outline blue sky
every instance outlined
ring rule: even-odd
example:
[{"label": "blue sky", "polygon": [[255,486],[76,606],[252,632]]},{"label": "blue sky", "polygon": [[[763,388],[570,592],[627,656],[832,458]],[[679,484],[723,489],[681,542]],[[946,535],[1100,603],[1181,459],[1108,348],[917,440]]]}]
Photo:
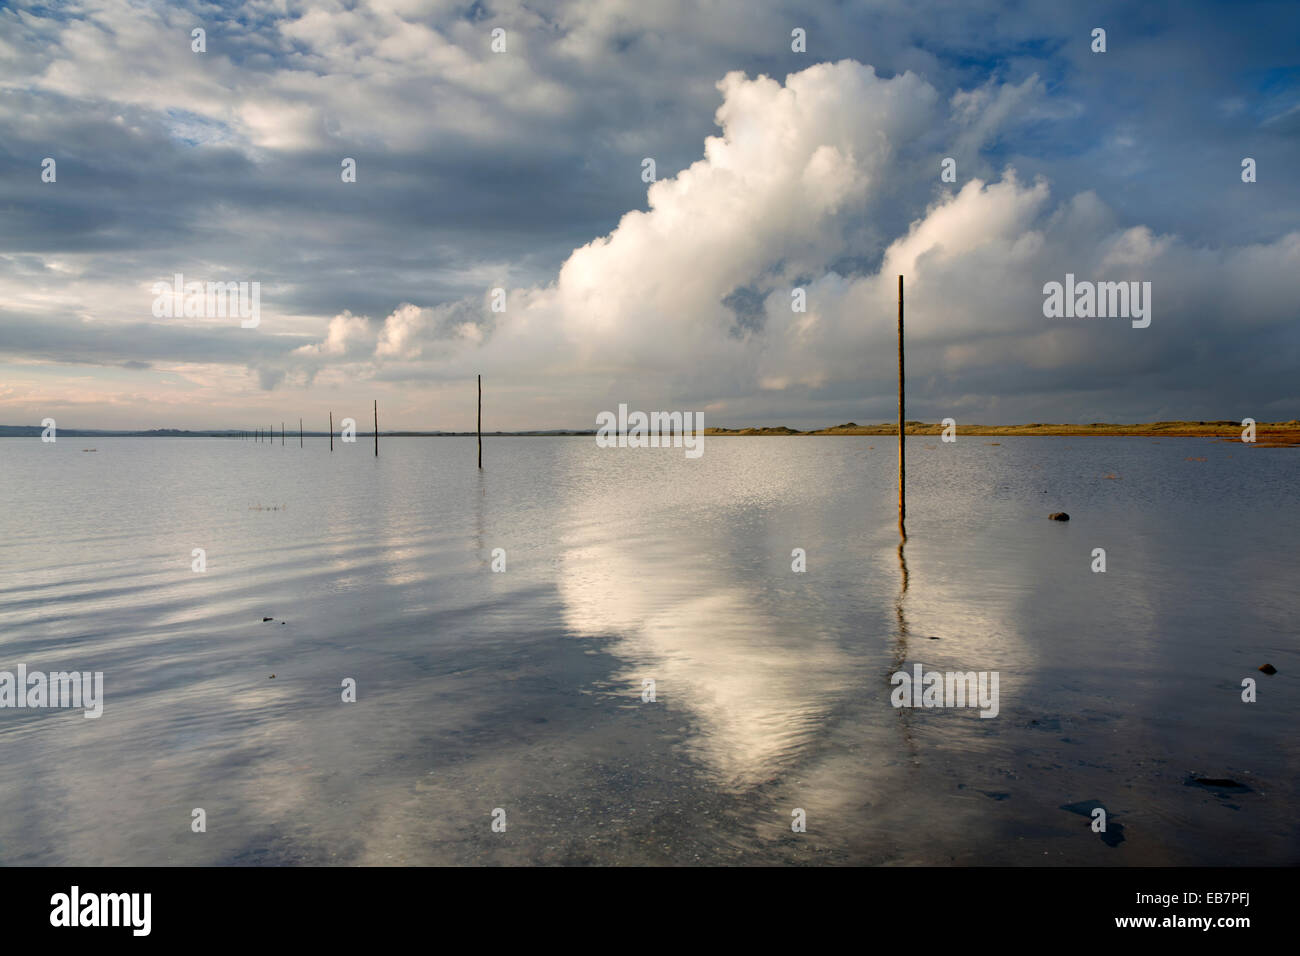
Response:
[{"label": "blue sky", "polygon": [[[973,422],[1298,418],[1300,194],[1300,8],[1293,4],[639,3],[339,3],[159,4],[94,1],[61,5],[3,4],[0,21],[0,424],[32,424],[51,416],[67,427],[238,427],[300,415],[310,421],[380,401],[392,428],[466,428],[473,420],[474,374],[484,373],[494,428],[592,427],[597,413],[617,406],[704,411],[711,424],[817,426],[892,416],[893,282],[908,274],[910,415]],[[1091,280],[1152,282],[1153,322],[1044,318],[1042,286],[1069,273]],[[261,319],[254,329],[218,316],[155,317],[151,287],[179,272],[188,280],[261,283]],[[1256,160],[1257,182],[1241,182],[1242,158]],[[341,180],[343,158],[357,160],[357,182]],[[1091,51],[1095,27],[1106,29],[1106,53]],[[956,160],[956,182],[939,178],[945,157]],[[191,50],[193,28],[206,30],[206,52]],[[790,49],[793,29],[806,30],[806,52]],[[56,159],[56,181],[41,181],[44,158]],[[656,183],[642,181],[644,159],[655,160]],[[492,29],[505,30],[505,52],[492,50]]]}]

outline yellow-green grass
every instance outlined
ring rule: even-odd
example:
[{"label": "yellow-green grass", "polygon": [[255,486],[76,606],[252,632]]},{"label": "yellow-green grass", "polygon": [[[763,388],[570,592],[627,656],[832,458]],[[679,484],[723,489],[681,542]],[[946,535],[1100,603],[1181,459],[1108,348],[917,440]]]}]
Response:
[{"label": "yellow-green grass", "polygon": [[[957,434],[972,436],[1134,437],[1208,437],[1240,441],[1244,429],[1239,421],[1172,421],[1130,424],[1097,423],[1085,424],[1054,424],[1036,423],[1016,425],[957,424]],[[829,435],[890,436],[897,434],[897,423],[861,425],[852,422],[827,428],[805,431],[785,427],[707,428],[704,434],[720,436],[825,436]],[[1300,420],[1273,423],[1259,422],[1256,426],[1256,444],[1266,447],[1300,446]],[[943,434],[944,426],[940,423],[907,421],[905,434],[922,436]]]}]

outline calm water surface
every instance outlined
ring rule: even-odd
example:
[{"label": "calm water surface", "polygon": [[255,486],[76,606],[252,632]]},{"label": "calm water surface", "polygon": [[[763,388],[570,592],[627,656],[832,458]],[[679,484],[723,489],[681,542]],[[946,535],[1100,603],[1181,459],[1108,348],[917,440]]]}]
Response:
[{"label": "calm water surface", "polygon": [[[708,438],[698,461],[677,450],[599,449],[587,438],[487,438],[480,473],[473,439],[383,439],[378,460],[369,445],[204,439],[0,439],[0,670],[102,670],[106,707],[97,721],[71,711],[0,709],[0,864],[440,864],[445,863],[1298,864],[1297,628],[1300,452],[1197,439],[915,438],[909,444],[909,537],[900,554],[895,511],[895,444],[888,438]],[[1001,711],[892,708],[890,674],[918,663],[937,671],[998,671]],[[1222,791],[1190,783],[1192,777],[1231,778],[1249,789]],[[1110,813],[1107,835],[1090,832],[1090,801]],[[1258,680],[1258,703],[1240,701],[1244,677]],[[792,549],[806,549],[807,573],[791,573]],[[191,571],[191,549],[206,549],[207,572]],[[190,832],[195,807],[206,810],[207,833]],[[807,812],[807,833],[790,831],[793,809]],[[1096,547],[1106,549],[1107,573],[1090,571]],[[341,702],[343,679],[356,680],[357,702]],[[506,833],[491,832],[493,809],[506,811]],[[495,548],[506,551],[506,573],[491,570]],[[645,679],[655,680],[656,702],[641,702]]]}]

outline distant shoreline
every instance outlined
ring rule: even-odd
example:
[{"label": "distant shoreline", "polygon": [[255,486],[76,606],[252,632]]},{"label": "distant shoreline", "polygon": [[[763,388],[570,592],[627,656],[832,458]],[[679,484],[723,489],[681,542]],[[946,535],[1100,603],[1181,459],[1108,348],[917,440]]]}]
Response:
[{"label": "distant shoreline", "polygon": [[[988,436],[1113,437],[1229,437],[1239,439],[1244,428],[1239,421],[1221,420],[1217,421],[1172,421],[1127,424],[1099,423],[1084,424],[1040,423],[1008,425],[955,424],[957,435]],[[897,436],[897,423],[862,425],[850,423],[817,430],[801,431],[784,427],[731,429],[721,428],[708,428],[705,435],[838,435]],[[1300,419],[1277,423],[1257,422],[1256,435],[1261,438],[1267,435],[1270,440],[1300,441]],[[944,429],[942,424],[908,420],[905,431],[907,435],[941,435]]]},{"label": "distant shoreline", "polygon": [[[1239,421],[1221,420],[1217,421],[1173,421],[1127,424],[1100,423],[1082,424],[1059,424],[1039,423],[1011,425],[956,424],[956,434],[960,436],[1049,437],[1202,437],[1240,440],[1243,428]],[[797,430],[785,426],[732,428],[710,427],[703,431],[709,437],[897,436],[897,423],[866,425],[849,422],[838,426],[811,430]],[[190,430],[162,429],[133,431],[59,428],[58,437],[80,438],[141,437],[216,438],[243,440],[244,431],[230,429]],[[1283,422],[1258,422],[1256,426],[1257,445],[1300,445],[1300,419]],[[483,431],[483,435],[489,437],[578,437],[596,435],[597,430],[557,430]],[[413,437],[475,437],[476,431],[380,431],[380,438]],[[944,424],[908,420],[905,434],[917,436],[941,436]],[[0,437],[40,437],[43,430],[40,426],[0,426]],[[303,437],[326,440],[330,433],[304,431]],[[298,434],[286,428],[284,443],[289,445]],[[357,439],[373,437],[373,433],[357,430]]]},{"label": "distant shoreline", "polygon": [[[1221,420],[1217,421],[1173,421],[1127,424],[1100,423],[1082,424],[1057,424],[1039,423],[1011,425],[956,424],[956,434],[977,437],[1116,437],[1181,438],[1202,437],[1239,441],[1244,427],[1237,421]],[[852,422],[824,429],[800,431],[783,427],[734,429],[709,428],[704,431],[707,436],[863,436],[896,437],[898,433],[897,423],[861,425]],[[1300,420],[1274,423],[1258,422],[1256,426],[1256,445],[1269,447],[1300,446]],[[944,430],[944,425],[908,420],[904,434],[919,436],[941,436]]]}]

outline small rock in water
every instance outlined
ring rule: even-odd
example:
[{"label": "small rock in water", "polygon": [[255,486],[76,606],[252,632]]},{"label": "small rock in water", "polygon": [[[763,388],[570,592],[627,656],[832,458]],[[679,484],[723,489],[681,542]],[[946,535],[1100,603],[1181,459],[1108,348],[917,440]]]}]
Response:
[{"label": "small rock in water", "polygon": [[1049,514],[1049,519],[1059,521],[1066,521],[1070,520],[1068,513],[1059,512]]},{"label": "small rock in water", "polygon": [[1100,807],[1105,808],[1101,801],[1095,800],[1087,800],[1060,806],[1059,809],[1087,817],[1091,817],[1093,810]]},{"label": "small rock in water", "polygon": [[263,617],[262,621],[264,622],[268,622],[273,620],[273,618],[271,617]]},{"label": "small rock in water", "polygon": [[1257,669],[1267,675],[1272,675],[1277,673],[1276,669],[1273,665],[1266,663]]},{"label": "small rock in water", "polygon": [[[1126,840],[1124,834],[1125,826],[1115,821],[1116,814],[1107,814],[1106,830],[1097,834],[1102,842],[1111,848],[1116,848]],[[1094,800],[1087,800],[1071,804],[1063,805],[1059,808],[1082,816],[1088,817],[1093,820],[1098,819],[1092,814],[1095,809],[1104,807],[1100,801]]]}]

